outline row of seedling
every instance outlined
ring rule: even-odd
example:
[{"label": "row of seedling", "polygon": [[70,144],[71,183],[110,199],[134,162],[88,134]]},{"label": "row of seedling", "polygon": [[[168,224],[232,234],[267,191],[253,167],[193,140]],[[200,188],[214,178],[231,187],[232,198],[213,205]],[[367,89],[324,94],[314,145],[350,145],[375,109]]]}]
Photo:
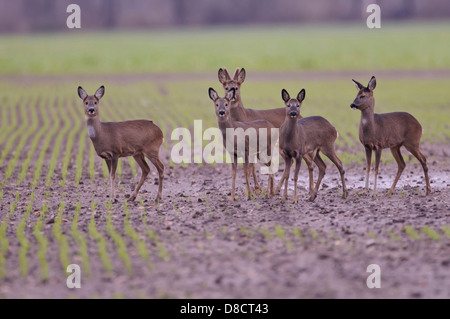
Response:
[{"label": "row of seedling", "polygon": [[7,235],[7,229],[11,218],[15,212],[17,208],[18,203],[20,195],[17,191],[14,201],[10,205],[9,213],[5,216],[0,225],[0,279],[6,278],[6,255],[9,249],[9,241]]},{"label": "row of seedling", "polygon": [[112,206],[109,200],[106,205],[107,206],[106,229],[107,233],[112,239],[116,247],[117,254],[124,264],[129,276],[133,276],[133,269],[129,255],[127,249],[126,241],[124,239],[114,228],[112,220],[113,217]]},{"label": "row of seedling", "polygon": [[[36,150],[37,150],[38,146],[42,145],[42,138],[49,133],[50,125],[49,120],[47,116],[42,116],[43,122],[40,127],[36,134],[34,134],[31,144],[30,149],[28,150],[26,159],[22,163],[17,182],[18,185],[24,181],[27,175],[29,167],[32,161],[37,159],[34,158]],[[45,114],[45,106],[47,102],[39,103],[35,106],[41,114]]]}]

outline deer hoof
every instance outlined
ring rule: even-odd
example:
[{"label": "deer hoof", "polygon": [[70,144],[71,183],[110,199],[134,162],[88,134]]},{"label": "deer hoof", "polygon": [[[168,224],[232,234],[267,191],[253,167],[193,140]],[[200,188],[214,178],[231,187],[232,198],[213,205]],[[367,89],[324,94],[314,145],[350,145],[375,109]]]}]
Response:
[{"label": "deer hoof", "polygon": [[309,198],[308,200],[311,202],[312,202],[316,199],[317,195],[318,194],[312,194]]},{"label": "deer hoof", "polygon": [[135,201],[136,197],[136,195],[132,194],[131,194],[127,201],[130,202],[131,202]]},{"label": "deer hoof", "polygon": [[348,196],[348,192],[346,189],[343,193],[343,197],[342,195],[343,199],[346,199]]}]

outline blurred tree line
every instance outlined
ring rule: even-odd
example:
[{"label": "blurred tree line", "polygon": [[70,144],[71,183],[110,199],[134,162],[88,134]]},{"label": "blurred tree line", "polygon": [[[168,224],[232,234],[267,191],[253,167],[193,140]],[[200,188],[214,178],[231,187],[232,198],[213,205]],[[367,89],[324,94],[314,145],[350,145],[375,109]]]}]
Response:
[{"label": "blurred tree line", "polygon": [[5,0],[0,0],[0,32],[25,32],[61,30],[66,28],[66,20],[69,14],[65,10],[70,3],[77,3],[81,8],[82,29],[130,29],[184,25],[241,24],[290,23],[348,21],[364,19],[368,15],[365,11],[366,6],[371,3],[377,3],[381,6],[382,20],[413,19],[432,19],[439,18],[444,19],[450,17],[450,0],[444,0],[293,0],[140,0]]}]

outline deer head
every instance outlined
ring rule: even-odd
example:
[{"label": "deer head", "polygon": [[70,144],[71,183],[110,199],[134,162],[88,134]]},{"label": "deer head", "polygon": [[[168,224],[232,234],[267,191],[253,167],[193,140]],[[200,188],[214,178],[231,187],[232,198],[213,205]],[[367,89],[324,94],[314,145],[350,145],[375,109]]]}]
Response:
[{"label": "deer head", "polygon": [[305,89],[302,89],[298,94],[296,98],[291,99],[289,94],[284,88],[282,91],[282,98],[287,108],[286,111],[286,116],[292,119],[296,119],[299,118],[300,114],[300,110],[302,103],[305,98],[305,93],[306,95]]},{"label": "deer head", "polygon": [[83,100],[85,115],[87,119],[90,118],[94,118],[99,115],[98,108],[99,102],[102,97],[103,97],[105,90],[104,86],[102,85],[95,93],[94,95],[89,96],[84,89],[80,86],[78,88],[78,93],[79,97]]},{"label": "deer head", "polygon": [[222,84],[225,91],[226,92],[231,91],[229,90],[234,89],[235,91],[234,99],[231,101],[234,103],[240,100],[240,90],[241,84],[245,81],[246,73],[246,72],[244,68],[241,69],[237,68],[232,79],[226,68],[220,68],[218,72],[218,77],[221,84]]},{"label": "deer head", "polygon": [[374,101],[373,90],[375,89],[376,85],[376,79],[373,75],[369,82],[367,87],[363,86],[363,85],[355,80],[352,79],[353,82],[358,91],[358,93],[352,104],[349,106],[353,109],[358,109],[362,111],[366,110],[367,109],[371,109],[373,110],[374,105]]},{"label": "deer head", "polygon": [[217,118],[222,120],[226,120],[229,118],[231,102],[235,97],[235,91],[233,87],[231,90],[227,91],[224,98],[220,98],[217,93],[213,88],[209,88],[209,95],[210,99],[214,102],[215,106],[215,110]]}]

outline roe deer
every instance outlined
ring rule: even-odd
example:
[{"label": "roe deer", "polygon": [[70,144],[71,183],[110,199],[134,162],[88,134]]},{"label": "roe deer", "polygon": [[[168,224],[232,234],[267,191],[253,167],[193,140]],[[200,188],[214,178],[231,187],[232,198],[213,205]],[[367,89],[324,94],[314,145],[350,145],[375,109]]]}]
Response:
[{"label": "roe deer", "polygon": [[[249,178],[250,170],[254,167],[254,163],[250,163],[249,159],[252,153],[256,153],[258,160],[263,151],[267,151],[267,155],[271,157],[272,151],[271,140],[273,132],[271,128],[275,128],[269,121],[261,120],[246,122],[233,121],[230,115],[230,110],[231,102],[235,95],[235,89],[228,90],[224,98],[220,98],[214,89],[209,88],[209,97],[214,102],[216,115],[219,127],[222,133],[223,141],[224,146],[233,158],[232,167],[232,188],[230,200],[234,201],[235,193],[235,182],[238,157],[243,157],[244,174],[246,182],[248,197],[250,200],[252,193]],[[249,136],[245,135],[245,139],[240,139],[234,136],[234,149],[228,149],[226,144],[227,140],[227,129],[241,129],[245,131],[253,128],[256,132],[257,142],[256,147],[251,145]],[[259,129],[267,129],[267,139],[266,144],[267,148],[265,150],[261,149]],[[273,187],[274,179],[271,172],[269,175],[267,190],[267,196],[273,197]],[[270,166],[272,161],[268,161],[265,165]],[[239,150],[244,150],[244,154],[240,154]]]},{"label": "roe deer", "polygon": [[282,98],[286,105],[285,112],[285,122],[281,125],[279,135],[280,143],[280,147],[283,151],[285,158],[285,167],[283,175],[285,182],[283,201],[287,199],[287,188],[292,161],[294,158],[296,163],[294,174],[294,197],[293,202],[297,203],[297,183],[300,166],[302,158],[304,158],[309,170],[310,194],[310,200],[313,201],[316,197],[321,182],[325,174],[326,165],[319,165],[319,177],[315,189],[313,189],[313,171],[312,160],[317,156],[320,151],[330,159],[335,164],[339,171],[341,178],[343,190],[343,198],[346,198],[348,193],[345,185],[344,170],[341,162],[335,152],[334,143],[338,135],[336,130],[325,118],[318,116],[300,118],[299,114],[301,105],[305,97],[305,90],[303,89],[298,93],[297,97],[291,99],[287,91],[283,88],[282,93]]},{"label": "roe deer", "polygon": [[352,80],[358,91],[357,95],[350,107],[361,111],[361,117],[359,129],[359,139],[365,148],[367,165],[365,190],[369,192],[369,176],[371,165],[372,150],[375,150],[375,172],[374,195],[376,194],[378,169],[381,157],[382,150],[386,148],[390,148],[393,156],[398,165],[398,171],[393,183],[389,191],[390,195],[394,190],[396,185],[406,165],[401,154],[400,149],[403,145],[414,156],[418,159],[423,168],[426,182],[426,195],[429,195],[431,190],[428,174],[428,170],[425,157],[420,151],[420,141],[422,133],[422,128],[420,124],[411,114],[404,112],[398,112],[379,114],[374,114],[374,108],[375,102],[373,92],[376,86],[376,79],[373,75],[366,87],[354,80]]},{"label": "roe deer", "polygon": [[[246,72],[244,68],[241,69],[237,68],[232,78],[226,68],[220,68],[218,72],[218,78],[226,93],[233,88],[236,92],[235,97],[231,102],[230,114],[233,121],[248,122],[258,120],[266,120],[272,123],[277,129],[285,122],[286,112],[285,108],[278,108],[262,110],[259,110],[244,108],[240,93],[242,84],[245,80],[246,76]],[[327,167],[318,153],[315,159],[314,157],[314,161],[318,167]],[[253,166],[252,173],[256,189],[259,189],[259,185],[256,177],[255,166]],[[284,174],[276,189],[276,193],[279,193],[284,179]],[[284,158],[283,152],[281,150],[280,155]],[[303,116],[299,115],[299,119]]]},{"label": "roe deer", "polygon": [[99,118],[99,101],[103,97],[105,90],[103,85],[96,91],[94,95],[88,95],[81,85],[78,89],[78,95],[83,100],[85,117],[86,118],[88,134],[98,155],[105,160],[108,167],[111,186],[111,197],[114,201],[114,188],[115,174],[119,158],[124,157],[133,156],[136,161],[141,168],[142,172],[140,180],[135,189],[129,197],[128,201],[134,201],[150,170],[145,158],[146,157],[152,162],[158,171],[159,177],[156,201],[161,199],[164,166],[159,157],[159,153],[160,147],[163,141],[163,134],[160,128],[151,121],[147,120],[137,120],[118,122],[101,122]]}]

